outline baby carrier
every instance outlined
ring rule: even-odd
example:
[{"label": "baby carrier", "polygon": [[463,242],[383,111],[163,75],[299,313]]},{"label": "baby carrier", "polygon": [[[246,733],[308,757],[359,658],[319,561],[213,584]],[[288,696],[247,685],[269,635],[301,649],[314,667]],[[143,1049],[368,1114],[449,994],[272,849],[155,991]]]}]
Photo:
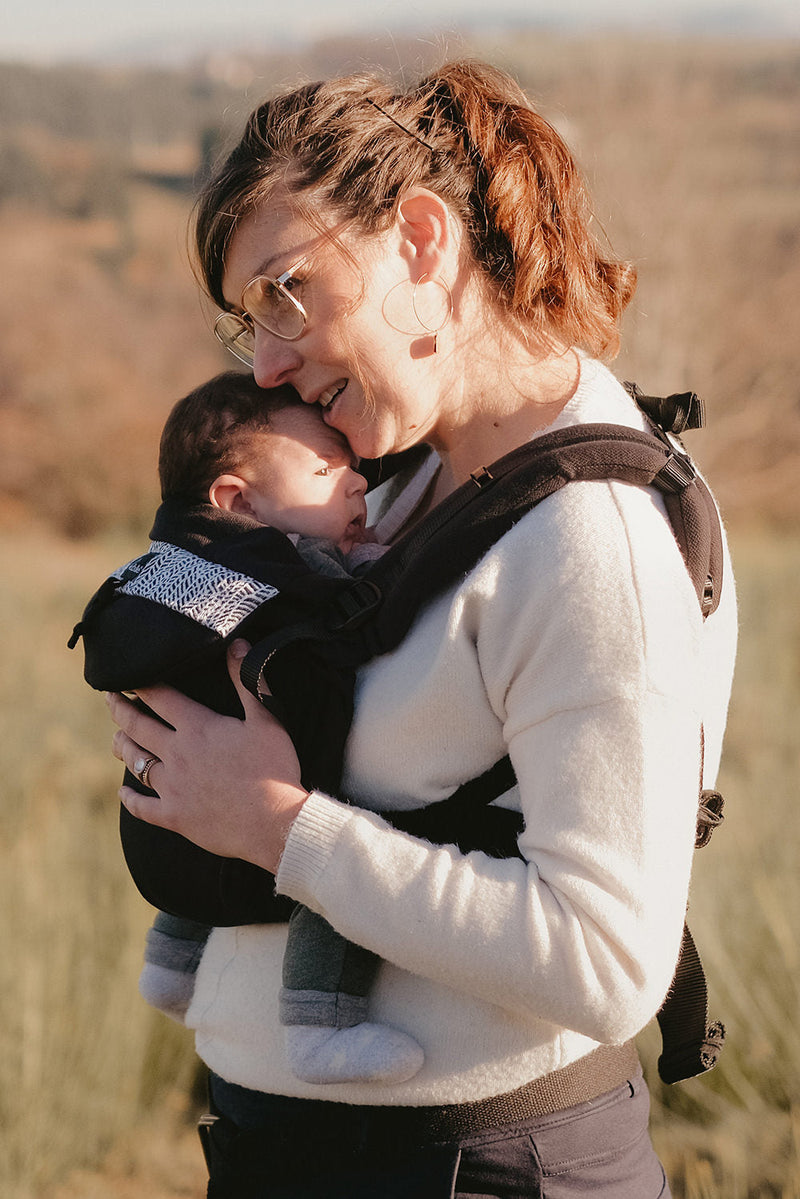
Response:
[{"label": "baby carrier", "polygon": [[[305,786],[338,794],[357,666],[399,645],[423,604],[466,575],[523,514],[572,480],[613,479],[660,490],[704,618],[717,608],[722,586],[722,538],[716,506],[676,435],[703,424],[702,406],[693,392],[664,398],[646,397],[631,383],[627,387],[650,421],[650,432],[603,424],[574,426],[544,434],[476,472],[355,581],[319,577],[306,566],[286,536],[248,521],[215,546],[209,535],[207,505],[189,514],[188,530],[179,546],[170,541],[171,505],[159,509],[150,550],[110,577],[92,597],[69,643],[84,637],[86,682],[101,690],[132,690],[165,681],[218,711],[240,715],[241,705],[228,675],[223,651],[231,639],[243,637],[254,645],[241,666],[241,681],[284,723],[296,746]],[[157,841],[123,809],[123,841],[130,865],[147,899],[135,858],[157,873],[169,859],[199,918],[218,925],[258,921],[265,874],[249,864],[216,857],[161,829]],[[396,827],[433,842],[504,857],[519,856],[517,840],[524,824],[521,814],[491,803],[517,781],[507,756],[445,800],[414,811],[381,814]],[[658,1066],[663,1081],[673,1082],[704,1072],[715,1064],[725,1036],[722,1024],[708,1021],[706,980],[689,930],[685,925],[679,963],[668,996],[658,1016],[664,1045]],[[722,796],[700,789],[696,846],[704,846],[722,817]],[[128,651],[109,663],[109,637],[118,645],[121,629],[129,630]],[[146,605],[149,636],[144,647],[135,632],[140,605]],[[290,909],[272,899],[266,920],[282,919]]]}]

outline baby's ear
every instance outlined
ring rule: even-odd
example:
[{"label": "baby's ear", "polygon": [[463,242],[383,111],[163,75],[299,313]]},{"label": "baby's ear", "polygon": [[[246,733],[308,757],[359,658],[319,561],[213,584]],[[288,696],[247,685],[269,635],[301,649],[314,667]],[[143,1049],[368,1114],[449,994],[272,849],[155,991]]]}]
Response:
[{"label": "baby's ear", "polygon": [[252,508],[245,496],[249,486],[241,477],[231,474],[223,474],[215,479],[209,489],[209,500],[211,504],[219,509],[236,513],[253,515]]}]

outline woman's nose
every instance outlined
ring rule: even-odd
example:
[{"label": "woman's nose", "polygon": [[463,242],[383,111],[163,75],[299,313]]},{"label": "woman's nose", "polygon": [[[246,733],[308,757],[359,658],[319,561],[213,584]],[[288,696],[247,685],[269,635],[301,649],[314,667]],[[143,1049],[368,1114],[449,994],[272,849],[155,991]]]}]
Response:
[{"label": "woman's nose", "polygon": [[284,340],[257,326],[255,332],[255,343],[253,365],[253,371],[256,383],[263,388],[276,387],[291,381],[293,375],[302,363],[302,357],[297,348],[296,343]]}]

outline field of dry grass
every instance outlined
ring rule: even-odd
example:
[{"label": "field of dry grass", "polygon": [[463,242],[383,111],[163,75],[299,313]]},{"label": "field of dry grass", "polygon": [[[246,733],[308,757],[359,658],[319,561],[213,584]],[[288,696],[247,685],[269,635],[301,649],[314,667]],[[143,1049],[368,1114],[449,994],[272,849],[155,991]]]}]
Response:
[{"label": "field of dry grass", "polygon": [[[0,245],[5,287],[0,292],[0,623],[1,778],[0,903],[9,944],[0,961],[0,1188],[3,1199],[197,1199],[203,1192],[201,1160],[191,1127],[195,1066],[190,1040],[140,1002],[135,986],[148,911],[125,874],[116,834],[117,765],[108,754],[110,728],[103,705],[80,681],[80,655],[64,648],[88,592],[140,542],[155,500],[155,454],[160,427],[172,401],[222,366],[184,256],[187,196],[139,180],[118,212],[81,217],[8,202],[2,210]],[[800,1199],[800,956],[795,925],[800,904],[795,807],[800,770],[800,620],[795,597],[800,564],[796,478],[800,464],[796,315],[800,293],[798,106],[800,47],[730,43],[570,42],[522,36],[511,43],[475,47],[518,74],[573,143],[598,195],[597,216],[619,250],[637,259],[642,283],[628,319],[619,373],[652,391],[696,388],[707,400],[713,424],[691,442],[730,515],[742,610],[741,651],[723,770],[729,814],[724,828],[698,860],[692,900],[693,926],[707,962],[715,1005],[729,1025],[730,1046],[713,1076],[668,1090],[654,1084],[654,1135],[679,1199]],[[642,1038],[645,1059],[655,1059],[650,1033]]]},{"label": "field of dry grass", "polygon": [[89,580],[101,577],[119,557],[120,547],[76,546],[29,528],[22,533],[2,534],[3,580],[0,590],[0,623],[4,631],[1,697],[2,715],[3,821],[0,842],[0,904],[7,935],[0,973],[0,1127],[0,1193],[12,1199],[30,1196],[78,1163],[99,1162],[118,1137],[173,1089],[185,1090],[194,1069],[190,1047],[180,1033],[145,1009],[135,990],[147,910],[126,877],[116,834],[118,768],[108,754],[109,728],[102,700],[82,685],[80,661],[66,650],[65,635],[83,605]]},{"label": "field of dry grass", "polygon": [[[135,893],[121,862],[116,829],[117,764],[108,756],[110,725],[101,700],[81,683],[79,651],[70,655],[64,644],[88,589],[132,547],[125,539],[69,544],[42,529],[0,535],[5,570],[0,585],[0,624],[16,631],[4,646],[0,714],[6,734],[2,747],[4,807],[0,855],[0,902],[10,934],[0,970],[0,1123],[5,1130],[0,1151],[0,1191],[6,1199],[200,1199],[203,1167],[190,1124],[194,1065],[191,1045],[180,1029],[148,1010],[135,993],[147,908]],[[680,1199],[800,1199],[800,1033],[795,1019],[800,999],[800,961],[793,915],[800,906],[794,812],[800,763],[795,717],[800,703],[800,618],[794,596],[800,564],[800,539],[785,534],[733,537],[742,607],[742,644],[722,780],[728,803],[727,821],[696,865],[691,918],[710,976],[714,1005],[728,1023],[730,1043],[714,1075],[672,1089],[654,1085],[654,1135]],[[645,1062],[653,1063],[657,1052],[649,1031],[641,1044]]]}]

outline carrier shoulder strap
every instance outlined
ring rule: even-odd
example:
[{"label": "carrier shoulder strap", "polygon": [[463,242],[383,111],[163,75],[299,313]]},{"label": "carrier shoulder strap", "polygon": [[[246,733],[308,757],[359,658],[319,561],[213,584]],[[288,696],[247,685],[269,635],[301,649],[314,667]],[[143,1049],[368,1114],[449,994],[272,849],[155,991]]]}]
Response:
[{"label": "carrier shoulder strap", "polygon": [[650,433],[612,424],[589,424],[565,428],[542,435],[476,472],[377,560],[366,574],[341,591],[316,618],[255,645],[241,667],[244,684],[257,696],[261,675],[273,657],[297,638],[333,643],[355,666],[396,647],[404,638],[422,605],[465,576],[506,532],[530,510],[571,481],[610,479],[657,488],[663,495],[669,518],[705,617],[716,609],[722,586],[722,539],[716,505],[685,451],[656,426]]},{"label": "carrier shoulder strap", "polygon": [[539,436],[490,465],[480,469],[377,562],[363,582],[351,590],[350,601],[359,590],[365,596],[364,613],[350,619],[350,628],[363,620],[369,656],[391,649],[403,639],[422,604],[468,573],[487,552],[527,512],[571,481],[609,479],[657,488],[663,495],[670,521],[705,617],[717,607],[722,584],[722,537],[715,503],[687,454],[659,430],[649,433],[614,425],[597,424],[570,427]]},{"label": "carrier shoulder strap", "polygon": [[[424,599],[470,569],[523,514],[571,480],[615,479],[643,486],[653,485],[662,493],[670,522],[705,618],[717,608],[722,590],[722,533],[715,503],[688,456],[658,427],[650,434],[615,426],[575,426],[539,437],[492,465],[473,474],[471,483],[457,492],[406,538],[397,557],[385,562],[383,580],[370,576],[383,592],[383,603],[377,614],[379,653],[399,643]],[[663,1047],[657,1069],[668,1084],[706,1071],[715,1066],[726,1034],[723,1024],[709,1020],[706,977],[688,925],[684,926],[678,964],[667,998],[658,1015]],[[510,765],[506,758],[444,802],[454,812],[464,803],[470,814],[480,803],[489,804],[509,781]],[[701,794],[697,846],[704,845],[721,816],[721,796],[705,791]],[[512,830],[499,821],[497,839],[510,850]],[[669,400],[654,400],[662,420],[673,410]],[[690,396],[674,398],[689,401],[687,412],[696,415]]]}]

